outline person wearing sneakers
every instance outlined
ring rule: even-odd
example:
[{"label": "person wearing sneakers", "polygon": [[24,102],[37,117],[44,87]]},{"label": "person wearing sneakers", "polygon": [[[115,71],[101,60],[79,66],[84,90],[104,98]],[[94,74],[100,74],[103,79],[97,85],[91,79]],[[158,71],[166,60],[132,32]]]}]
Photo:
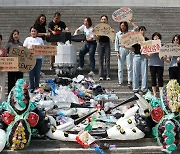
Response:
[{"label": "person wearing sneakers", "polygon": [[[106,80],[110,80],[110,50],[111,52],[110,48],[111,49],[110,45],[110,41],[109,37],[105,36],[100,36],[98,37],[97,35],[98,43],[99,41],[97,49],[98,53],[99,67],[99,81],[103,80],[103,65],[104,59],[105,57],[106,73]],[[108,23],[108,17],[106,15],[102,15],[100,19],[100,22],[103,23],[109,24]]]},{"label": "person wearing sneakers", "polygon": [[[30,90],[30,92],[32,92],[37,88],[39,88],[40,79],[40,75],[42,64],[42,56],[38,55],[37,57],[36,55],[36,63],[34,67],[29,73]],[[37,31],[36,27],[32,26],[30,29],[30,36],[25,39],[23,45],[25,47],[29,49],[32,49],[32,45],[44,45],[44,43],[42,38],[37,36],[38,35],[38,31]]]},{"label": "person wearing sneakers", "polygon": [[97,44],[95,38],[94,34],[93,33],[92,21],[90,17],[86,17],[84,20],[84,24],[75,30],[75,34],[79,33],[78,32],[78,31],[83,32],[86,36],[86,40],[84,45],[81,49],[79,53],[79,67],[76,69],[81,70],[82,70],[84,66],[84,56],[89,52],[90,71],[88,74],[90,76],[94,76],[95,64],[95,53]]},{"label": "person wearing sneakers", "polygon": [[[148,60],[147,58],[148,56],[144,54],[141,54],[141,45],[137,43],[138,44],[136,44],[132,46],[134,49],[133,66],[133,89],[134,93],[138,93],[139,92],[141,94],[145,94],[147,92],[148,88]],[[149,40],[145,35],[146,30],[145,26],[140,26],[139,28],[139,32],[144,36],[145,40],[145,41]],[[140,75],[141,73],[141,88],[139,85]]]},{"label": "person wearing sneakers", "polygon": [[[125,34],[129,32],[131,32],[128,29],[128,23],[126,22],[120,22],[119,27],[120,31],[116,33],[115,42],[115,51],[117,52],[118,64],[118,75],[119,85],[122,85],[123,83],[123,71],[125,60],[126,60],[127,69],[128,75],[128,87],[131,87],[132,81],[132,75],[133,71],[132,69],[133,65],[132,60],[133,62],[133,55],[131,51],[129,50],[131,49],[126,48],[122,46],[121,47],[120,41],[121,37]],[[129,22],[131,23],[134,29],[132,30],[131,31],[135,31],[137,28],[136,24],[132,21],[132,18]]]}]

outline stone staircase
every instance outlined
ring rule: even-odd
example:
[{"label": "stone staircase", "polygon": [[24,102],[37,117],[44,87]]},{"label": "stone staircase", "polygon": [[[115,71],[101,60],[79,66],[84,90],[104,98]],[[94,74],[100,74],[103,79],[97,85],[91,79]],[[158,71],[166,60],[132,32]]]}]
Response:
[{"label": "stone staircase", "polygon": [[[66,6],[60,7],[0,7],[0,32],[3,36],[3,41],[4,45],[5,45],[12,30],[17,28],[20,32],[20,37],[22,42],[29,34],[29,28],[34,22],[36,18],[39,14],[44,13],[47,17],[47,23],[52,20],[54,12],[59,11],[62,15],[62,19],[70,29],[73,35],[74,30],[83,23],[84,17],[89,16],[91,17],[94,25],[98,23],[101,15],[105,14],[109,16],[109,23],[117,32],[118,30],[119,24],[112,21],[111,16],[114,10],[119,9],[119,7],[83,7],[64,7]],[[163,43],[171,42],[173,35],[179,33],[180,29],[179,24],[180,20],[178,17],[180,13],[180,8],[146,7],[130,7],[133,11],[133,17],[137,25],[145,25],[147,28],[147,36],[150,38],[153,32],[157,31],[161,33],[163,37]],[[26,149],[18,151],[4,150],[1,154],[9,154],[13,153],[24,154],[46,154],[56,154],[65,153],[69,154],[75,152],[80,154],[85,153],[89,154],[92,153],[96,153],[94,150],[84,149],[79,145],[75,143],[58,141],[50,140],[33,140],[29,147]],[[106,143],[115,144],[116,148],[104,152],[108,154],[117,153],[127,154],[152,153],[156,154],[158,153],[162,153],[160,148],[156,143],[155,139],[144,139],[133,141],[122,141],[104,140],[100,142]],[[127,87],[127,77],[126,68],[124,71],[124,78],[125,82],[123,86],[121,87],[118,86],[117,73],[117,61],[116,54],[114,51],[114,43],[111,46],[111,81],[102,81],[100,82],[103,87],[109,91],[111,91],[116,94],[119,98],[116,102],[120,102],[132,96],[133,94],[132,90]],[[45,74],[41,78],[41,82],[44,82],[44,80],[56,77],[55,72],[49,70],[49,59],[48,55],[45,59],[42,70]],[[87,76],[88,72],[88,54],[85,57],[85,67],[84,71],[77,71],[76,75],[81,74]],[[98,66],[97,51],[96,54],[96,64],[95,75],[94,79],[98,82]],[[168,64],[165,65],[164,78],[166,84],[168,81]],[[83,44],[79,43],[71,42],[76,46],[77,50],[77,55],[80,48]],[[151,79],[149,73],[148,78],[148,83],[149,89],[151,86]],[[176,154],[180,153],[180,149],[173,153]],[[27,80],[28,74],[26,72],[24,75]]]}]

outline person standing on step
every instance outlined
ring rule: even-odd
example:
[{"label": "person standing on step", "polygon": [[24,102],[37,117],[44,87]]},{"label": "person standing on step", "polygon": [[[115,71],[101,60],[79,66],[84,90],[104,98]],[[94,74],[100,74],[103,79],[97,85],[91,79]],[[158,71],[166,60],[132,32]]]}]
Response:
[{"label": "person standing on step", "polygon": [[[5,102],[5,86],[6,76],[6,72],[0,72],[0,102],[1,104],[4,100]],[[0,33],[0,57],[6,57],[7,56],[7,52],[5,48],[3,48],[2,43],[2,36]]]},{"label": "person standing on step", "polygon": [[34,24],[34,28],[35,26],[38,31],[38,35],[36,36],[41,37],[45,42],[46,37],[49,37],[49,33],[46,32],[46,23],[47,25],[46,20],[46,16],[44,14],[40,14],[37,18]]},{"label": "person standing on step", "polygon": [[81,49],[79,53],[79,67],[76,69],[81,70],[82,70],[84,66],[84,56],[89,52],[90,71],[88,74],[88,75],[92,76],[96,75],[94,74],[95,66],[95,53],[97,45],[93,31],[92,22],[91,18],[90,17],[86,17],[84,20],[84,24],[75,30],[75,35],[76,33],[77,35],[78,31],[84,32],[84,33],[86,36],[86,40],[84,45]]},{"label": "person standing on step", "polygon": [[[169,72],[169,78],[172,79],[176,79],[179,84],[180,84],[180,70],[178,66],[178,64],[180,61],[180,56],[165,56],[163,57],[166,62],[170,63]],[[173,37],[172,42],[172,43],[176,45],[180,45],[180,35],[177,34]]]},{"label": "person standing on step", "polygon": [[[61,14],[59,12],[55,12],[53,20],[49,23],[48,27],[48,31],[52,34],[54,35],[58,35],[64,30],[67,32],[69,32],[68,26],[67,28],[66,25],[63,21],[59,20],[61,19]],[[51,66],[51,70],[53,67],[53,65],[55,61],[55,56],[51,56],[50,62]],[[54,43],[50,43],[53,45],[57,45],[57,42],[52,42]]]},{"label": "person standing on step", "polygon": [[[105,36],[99,36],[99,37],[97,36],[98,41],[98,45],[97,49],[98,53],[99,67],[99,81],[103,80],[103,66],[104,60],[105,58],[106,74],[106,80],[110,80],[110,53],[111,49],[110,45],[110,41],[109,37]],[[108,17],[106,15],[102,15],[100,19],[100,22],[103,23],[108,24]]]},{"label": "person standing on step", "polygon": [[[6,47],[7,52],[9,53],[12,48],[22,46],[24,45],[19,41],[19,31],[17,30],[13,30],[12,33],[11,33],[7,44]],[[23,78],[23,72],[17,71],[19,72],[8,72],[8,93],[10,92],[13,87],[14,87],[17,80],[21,78]]]},{"label": "person standing on step", "polygon": [[131,31],[133,31],[137,29],[137,28],[136,24],[132,21],[132,18],[129,22],[131,23],[134,29],[132,30],[128,30],[128,23],[126,22],[120,22],[119,27],[120,31],[116,33],[115,42],[115,51],[117,52],[118,64],[118,77],[119,85],[122,85],[123,83],[123,72],[125,60],[126,60],[127,71],[128,75],[128,87],[131,87],[132,85],[132,79],[133,73],[132,75],[133,71],[132,69],[133,67],[133,62],[132,64],[133,58],[133,54],[129,49],[122,46],[121,47],[120,41],[121,37],[125,34]]},{"label": "person standing on step", "polygon": [[[140,44],[136,44],[132,46],[134,49],[133,66],[133,89],[134,93],[136,93],[140,92],[141,94],[145,94],[147,92],[148,88],[148,61],[147,57],[149,56],[145,55],[142,55],[141,52],[141,46]],[[139,32],[145,37],[145,41],[149,40],[145,35],[146,30],[145,26],[140,26],[139,28]],[[140,75],[141,73],[141,86],[139,86]]]},{"label": "person standing on step", "polygon": [[[45,42],[46,38],[50,36],[50,34],[46,32],[46,23],[47,25],[46,20],[46,16],[44,14],[40,14],[37,18],[34,24],[34,28],[35,26],[38,31],[38,35],[37,36],[42,38],[45,44]],[[42,77],[44,73],[42,72],[40,73],[41,77]]]},{"label": "person standing on step", "polygon": [[[40,75],[42,64],[42,56],[36,56],[36,63],[34,67],[29,73],[30,90],[30,92],[32,92],[37,88],[39,87],[40,79]],[[38,35],[38,31],[37,31],[36,27],[32,26],[30,29],[30,34],[31,36],[26,38],[23,44],[23,46],[29,48],[27,49],[31,49],[32,47],[32,45],[44,45],[44,43],[42,39],[43,38],[36,36]]]},{"label": "person standing on step", "polygon": [[[163,60],[159,58],[159,53],[155,53],[151,54],[148,54],[149,58],[150,56],[149,65],[151,77],[152,87],[153,94],[156,98],[157,96],[157,85],[156,78],[158,78],[158,82],[159,92],[160,92],[163,86],[163,78],[164,66],[164,62]],[[152,36],[152,40],[158,40],[160,39],[161,41],[162,37],[161,34],[157,32],[155,32]]]}]

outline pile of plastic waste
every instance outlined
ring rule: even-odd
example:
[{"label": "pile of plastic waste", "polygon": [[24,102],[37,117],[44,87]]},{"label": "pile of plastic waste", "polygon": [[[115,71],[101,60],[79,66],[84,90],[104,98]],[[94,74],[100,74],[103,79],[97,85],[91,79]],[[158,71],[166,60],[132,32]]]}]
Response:
[{"label": "pile of plastic waste", "polygon": [[[177,149],[179,144],[180,132],[180,113],[179,115],[180,107],[180,88],[176,80],[171,80],[163,89],[161,93],[161,100],[151,95],[150,91],[145,95],[143,96],[136,94],[129,98],[121,102],[118,102],[118,97],[111,92],[109,94],[100,84],[95,82],[92,78],[86,78],[82,75],[79,75],[72,79],[63,77],[47,80],[43,83],[41,83],[40,88],[36,89],[33,93],[27,93],[23,98],[23,93],[28,91],[23,85],[24,81],[18,81],[20,87],[15,87],[9,95],[7,102],[2,103],[0,107],[1,121],[3,128],[0,136],[2,139],[9,131],[14,133],[12,128],[17,126],[17,124],[9,122],[9,117],[12,122],[15,118],[15,116],[19,118],[18,124],[18,128],[24,130],[27,128],[33,132],[44,132],[42,134],[54,139],[66,141],[75,141],[80,144],[85,148],[93,148],[100,154],[104,153],[102,149],[108,149],[112,147],[109,145],[100,145],[98,140],[102,138],[118,140],[134,140],[146,137],[155,137],[158,143],[166,153],[170,153]],[[22,149],[21,144],[12,138],[14,136],[10,134],[10,138],[15,148],[11,149]],[[26,124],[27,126],[22,122],[23,120],[21,115],[22,113],[28,116]],[[3,149],[5,140],[2,145],[0,142],[0,148]],[[8,132],[4,131],[7,126],[8,128]],[[22,92],[22,96],[19,94],[16,92]],[[26,95],[27,99],[23,99]],[[20,96],[21,100],[17,100]],[[17,115],[13,114],[17,111]],[[11,124],[15,124],[15,126],[11,126]],[[9,107],[7,109],[7,103]]]}]

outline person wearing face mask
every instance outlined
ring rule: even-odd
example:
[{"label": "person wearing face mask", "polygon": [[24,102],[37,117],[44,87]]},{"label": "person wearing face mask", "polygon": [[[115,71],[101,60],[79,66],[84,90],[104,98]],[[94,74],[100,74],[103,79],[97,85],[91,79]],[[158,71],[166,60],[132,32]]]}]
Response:
[{"label": "person wearing face mask", "polygon": [[126,48],[122,46],[121,47],[120,41],[121,37],[125,34],[131,31],[136,31],[137,29],[137,27],[133,21],[132,23],[132,18],[129,22],[132,24],[133,28],[133,30],[128,31],[128,23],[126,22],[120,22],[119,27],[120,31],[116,33],[115,42],[115,51],[117,52],[118,64],[118,77],[119,85],[121,86],[123,83],[123,71],[125,60],[126,60],[127,69],[128,77],[128,87],[131,88],[132,81],[132,77],[133,69],[132,71],[133,63],[132,64],[133,55],[131,51],[130,51],[131,49]]},{"label": "person wearing face mask", "polygon": [[[4,100],[5,102],[5,86],[6,76],[6,72],[0,72],[0,102],[1,104]],[[6,50],[2,45],[2,36],[0,33],[0,57],[6,57],[7,55],[7,51]]]},{"label": "person wearing face mask", "polygon": [[[159,92],[160,92],[163,86],[163,78],[164,66],[164,62],[163,60],[159,58],[159,53],[155,53],[151,54],[148,54],[149,58],[150,58],[149,61],[149,65],[151,77],[152,87],[153,94],[156,98],[157,96],[157,84],[156,80],[158,77],[158,82]],[[162,38],[161,34],[157,32],[155,32],[152,36],[152,40],[161,40]]]},{"label": "person wearing face mask", "polygon": [[95,38],[93,31],[92,22],[91,18],[90,17],[86,17],[84,20],[84,24],[75,30],[75,34],[79,33],[77,32],[79,31],[84,32],[84,33],[86,36],[86,40],[84,45],[81,49],[79,53],[79,68],[78,66],[77,70],[82,70],[84,66],[84,56],[89,52],[90,71],[88,74],[90,76],[94,76],[95,74],[94,75],[95,65],[95,53],[97,44]]},{"label": "person wearing face mask", "polygon": [[[61,18],[61,14],[59,12],[55,12],[53,20],[50,22],[49,21],[48,30],[49,32],[54,35],[58,35],[64,30],[67,32],[69,32],[69,29],[64,22],[60,20]],[[51,66],[51,70],[53,67],[53,65],[55,61],[55,56],[51,56],[50,62]],[[57,45],[57,42],[52,42],[54,43],[50,43],[53,45]]]},{"label": "person wearing face mask", "polygon": [[[104,57],[105,59],[105,63],[106,67],[105,65],[106,71],[106,80],[110,80],[110,50],[111,52],[110,48],[111,49],[110,45],[110,41],[109,37],[105,36],[96,36],[98,40],[98,45],[97,49],[98,53],[99,67],[99,81],[103,80],[103,67]],[[100,22],[103,23],[108,24],[108,17],[106,15],[102,15],[100,19]]]},{"label": "person wearing face mask", "polygon": [[[12,48],[22,46],[24,45],[19,41],[19,31],[17,30],[13,30],[11,34],[10,35],[8,42],[5,48],[6,48],[7,52],[9,53]],[[8,72],[8,93],[10,92],[13,87],[14,87],[17,80],[21,78],[23,78],[23,73],[21,72]]]},{"label": "person wearing face mask", "polygon": [[[133,65],[133,89],[134,93],[136,93],[140,92],[141,94],[145,94],[147,92],[148,88],[148,60],[146,55],[142,55],[141,52],[141,46],[140,44],[136,44],[132,46],[134,50]],[[145,26],[140,26],[139,28],[139,32],[145,37],[145,41],[149,40],[145,35],[146,30]],[[139,86],[139,79],[141,73],[141,86]]]},{"label": "person wearing face mask", "polygon": [[[37,88],[39,87],[40,79],[40,73],[42,65],[42,56],[36,56],[36,63],[34,67],[29,73],[30,90],[30,92],[32,92]],[[36,36],[38,35],[38,31],[37,31],[36,27],[32,26],[30,29],[30,34],[31,36],[26,38],[23,44],[23,46],[29,49],[33,48],[32,47],[32,45],[44,45],[44,43],[42,39],[43,38]]]}]

